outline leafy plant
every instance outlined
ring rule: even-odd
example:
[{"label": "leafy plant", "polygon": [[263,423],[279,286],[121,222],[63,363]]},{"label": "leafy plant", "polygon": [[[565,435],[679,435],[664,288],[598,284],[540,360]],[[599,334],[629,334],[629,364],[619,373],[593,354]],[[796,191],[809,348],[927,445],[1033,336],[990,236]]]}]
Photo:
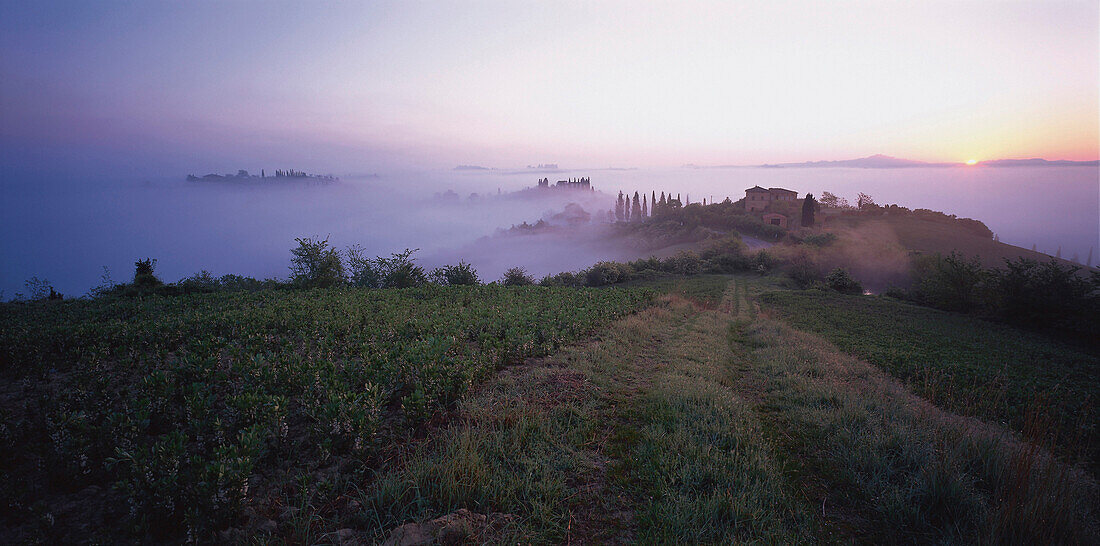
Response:
[{"label": "leafy plant", "polygon": [[296,285],[308,288],[322,288],[344,283],[347,278],[340,251],[330,246],[327,239],[297,238],[298,247],[292,250],[291,281]]}]

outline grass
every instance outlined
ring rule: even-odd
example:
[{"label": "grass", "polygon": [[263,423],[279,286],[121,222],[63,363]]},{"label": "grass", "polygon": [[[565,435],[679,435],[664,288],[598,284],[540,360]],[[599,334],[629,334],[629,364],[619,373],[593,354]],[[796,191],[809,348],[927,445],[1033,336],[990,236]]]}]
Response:
[{"label": "grass", "polygon": [[906,382],[918,394],[951,411],[1009,424],[1014,430],[1023,431],[1030,411],[1039,407],[1051,413],[1052,428],[1062,452],[1096,463],[1100,454],[1099,440],[1091,405],[1100,393],[1100,357],[1039,334],[962,315],[921,307],[882,297],[850,296],[824,291],[790,291],[767,293],[760,298],[778,316],[798,328],[818,334],[845,351],[867,360]]},{"label": "grass", "polygon": [[[312,498],[319,487],[341,488],[346,480],[386,453],[392,443],[417,433],[468,391],[503,366],[547,353],[651,302],[651,293],[641,289],[506,288],[493,286],[394,290],[340,289],[214,294],[3,305],[0,309],[0,371],[7,379],[0,390],[1,440],[6,456],[0,464],[0,501],[15,537],[40,536],[64,542],[89,524],[109,534],[99,539],[111,542],[128,536],[142,540],[207,539],[220,530],[235,526],[269,530],[273,503],[291,507]],[[328,473],[298,487],[295,476]],[[78,500],[89,508],[65,511]]]},{"label": "grass", "polygon": [[[781,469],[759,431],[761,424],[749,406],[727,387],[726,366],[730,348],[719,342],[726,320],[676,295],[664,303],[618,322],[594,341],[568,348],[548,358],[506,371],[461,405],[458,422],[410,453],[396,469],[379,471],[376,480],[362,488],[368,521],[378,522],[373,540],[385,539],[387,530],[408,521],[422,521],[462,508],[488,513],[503,512],[516,515],[518,523],[507,536],[493,536],[491,541],[556,542],[802,542],[809,539],[810,508],[794,503]],[[701,280],[699,286],[685,288],[703,290],[711,281]]]},{"label": "grass", "polygon": [[[264,436],[261,452],[248,468],[227,466],[248,459],[249,429],[214,428],[204,440],[219,449],[219,469],[248,477],[242,511],[206,540],[311,543],[374,542],[423,532],[435,539],[493,543],[810,543],[835,542],[992,543],[1097,543],[1100,490],[1093,476],[1052,456],[1041,432],[1050,425],[1049,412],[1027,411],[1021,434],[935,406],[878,366],[852,356],[824,336],[798,329],[775,308],[776,278],[740,275],[663,279],[648,284],[669,292],[651,306],[650,291],[636,287],[588,290],[540,288],[386,292],[309,292],[284,306],[261,295],[244,318],[208,300],[221,313],[181,319],[159,300],[101,314],[143,326],[142,313],[162,313],[155,337],[143,330],[104,339],[132,340],[119,354],[156,354],[161,343],[214,348],[210,376],[193,375],[203,368],[185,367],[181,372],[202,379],[182,385],[179,407],[229,420],[245,410],[268,415],[243,403],[202,405],[190,384],[229,385],[248,380],[249,391],[278,397],[275,388],[298,389],[286,404],[327,391],[329,401],[370,389],[359,380],[329,381],[307,363],[330,362],[336,355],[371,354],[386,339],[401,339],[402,357],[358,362],[337,369],[380,374],[366,363],[402,362],[393,370],[430,369],[432,332],[448,332],[476,355],[481,339],[501,341],[513,364],[468,384],[455,402],[426,413],[406,413],[404,399],[416,392],[379,379],[376,384],[393,392],[368,451],[359,452],[333,443],[329,455],[295,450],[336,434],[331,422],[299,444]],[[89,342],[51,342],[17,348],[22,354],[70,356],[33,367],[14,383],[38,386],[41,406],[75,382],[69,377],[50,387],[50,376],[90,366],[99,373],[122,369],[72,356]],[[31,331],[10,325],[49,324],[65,332],[67,311],[43,308],[54,319],[6,320],[8,340]],[[172,463],[173,428],[144,440],[153,462]],[[242,359],[251,343],[272,343],[262,332],[288,337],[286,349],[264,353],[264,364]],[[305,381],[268,383],[254,379],[292,359]],[[129,391],[97,387],[76,400],[133,399]],[[311,431],[318,414],[290,410],[289,430]],[[254,337],[240,336],[238,321],[253,315],[270,318]],[[538,326],[562,332],[555,348],[534,343]],[[152,371],[179,364],[176,350],[141,364]],[[142,389],[167,388],[157,374],[146,374],[139,383]],[[43,522],[25,533],[62,539]],[[365,329],[374,313],[387,313],[380,329]],[[133,492],[117,487],[110,498],[123,502]],[[369,307],[366,296],[382,297],[390,306]],[[103,326],[83,321],[75,331],[89,333]],[[218,430],[237,430],[231,441],[218,440]],[[195,337],[176,333],[208,330],[220,334]],[[205,428],[186,429],[185,444]],[[16,439],[14,447],[45,448]],[[169,540],[142,534],[134,540]],[[160,465],[155,476],[174,476]],[[75,530],[67,538],[89,539]],[[48,506],[63,515],[59,501]]]},{"label": "grass", "polygon": [[1059,462],[1042,446],[1022,441],[1001,427],[955,415],[931,404],[876,367],[841,352],[834,344],[758,312],[760,295],[776,287],[772,279],[741,276],[728,278],[720,304],[703,306],[674,295],[664,304],[617,322],[598,339],[504,373],[463,403],[460,421],[410,452],[399,464],[366,487],[372,521],[380,522],[373,540],[385,539],[387,530],[409,521],[423,521],[460,508],[510,514],[517,523],[509,534],[477,537],[490,542],[618,542],[675,543],[724,542],[808,543],[812,542],[1091,543],[1097,538],[1097,483],[1087,473]]},{"label": "grass", "polygon": [[[1005,543],[1093,543],[1097,538],[1097,483],[1087,472],[1059,462],[1039,444],[1021,441],[1001,427],[952,414],[929,403],[874,366],[843,353],[824,338],[796,330],[784,322],[751,313],[734,322],[728,339],[743,355],[738,364],[745,390],[763,393],[758,408],[769,425],[764,429],[782,446],[809,501],[821,506],[823,526],[841,536],[876,542]],[[764,289],[747,287],[747,293]]]}]

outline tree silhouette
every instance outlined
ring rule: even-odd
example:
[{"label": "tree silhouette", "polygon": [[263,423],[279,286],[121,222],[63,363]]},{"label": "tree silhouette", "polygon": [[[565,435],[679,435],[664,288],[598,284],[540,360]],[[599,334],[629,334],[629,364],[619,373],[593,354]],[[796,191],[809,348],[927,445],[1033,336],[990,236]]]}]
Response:
[{"label": "tree silhouette", "polygon": [[641,207],[639,193],[636,191],[633,197],[633,200],[631,216],[634,221],[641,221]]},{"label": "tree silhouette", "polygon": [[620,190],[616,204],[615,213],[615,217],[617,221],[624,221],[624,201],[623,194]]},{"label": "tree silhouette", "polygon": [[802,227],[809,227],[814,225],[814,214],[816,207],[816,202],[814,199],[813,194],[807,193],[803,203],[801,223]]},{"label": "tree silhouette", "polygon": [[642,209],[641,207],[642,217],[644,218],[648,217],[647,202],[647,197],[643,193],[642,198]]}]

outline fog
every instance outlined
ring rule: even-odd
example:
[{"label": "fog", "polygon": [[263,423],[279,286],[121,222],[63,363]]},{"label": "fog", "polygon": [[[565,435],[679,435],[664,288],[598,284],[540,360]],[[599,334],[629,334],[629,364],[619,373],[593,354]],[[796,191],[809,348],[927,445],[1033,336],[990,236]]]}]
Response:
[{"label": "fog", "polygon": [[[3,232],[0,290],[9,298],[24,290],[24,281],[33,276],[48,279],[61,293],[81,295],[99,283],[105,265],[115,281],[129,281],[135,259],[150,257],[158,260],[156,274],[169,283],[204,269],[218,275],[231,273],[262,278],[286,278],[295,237],[326,237],[337,249],[359,243],[370,255],[383,255],[409,248],[420,250],[413,257],[429,268],[463,259],[475,265],[484,280],[495,280],[508,266],[526,266],[534,275],[581,268],[599,259],[622,257],[574,235],[509,237],[498,234],[499,229],[552,216],[574,201],[603,220],[614,200],[603,193],[556,189],[524,192],[519,180],[464,176],[445,172],[402,172],[373,176],[347,176],[334,183],[289,180],[189,182],[182,179],[107,181],[78,185],[66,179],[39,180],[19,185],[9,184],[0,211],[0,228]],[[524,177],[527,186],[534,186],[537,177]]]},{"label": "fog", "polygon": [[[374,175],[342,176],[339,182],[327,184],[300,181],[186,182],[183,174],[169,178],[109,177],[94,181],[59,175],[5,175],[0,211],[0,287],[6,300],[24,290],[24,281],[33,276],[48,279],[62,294],[79,296],[98,284],[105,265],[116,282],[130,280],[134,261],[146,257],[158,259],[157,275],[170,283],[205,269],[217,275],[231,273],[262,278],[286,278],[295,237],[328,237],[337,248],[360,243],[370,255],[383,255],[415,247],[420,264],[431,267],[464,259],[474,265],[483,280],[495,280],[509,267],[522,266],[535,276],[583,268],[598,260],[631,258],[647,252],[619,246],[602,235],[599,227],[619,190],[681,193],[693,201],[741,197],[750,186],[786,187],[803,193],[829,191],[853,200],[859,190],[873,195],[880,204],[893,203],[912,208],[928,208],[982,220],[1005,242],[1054,254],[1059,246],[1065,259],[1079,254],[1081,262],[1098,244],[1098,169],[1093,167],[1057,168],[773,169],[746,168],[639,170],[594,169],[555,173],[494,170],[457,171],[395,170]],[[550,219],[572,201],[592,215],[592,225],[553,228],[526,235],[500,233],[515,224]],[[526,191],[543,175],[553,180],[589,176],[597,192],[560,190]]]}]

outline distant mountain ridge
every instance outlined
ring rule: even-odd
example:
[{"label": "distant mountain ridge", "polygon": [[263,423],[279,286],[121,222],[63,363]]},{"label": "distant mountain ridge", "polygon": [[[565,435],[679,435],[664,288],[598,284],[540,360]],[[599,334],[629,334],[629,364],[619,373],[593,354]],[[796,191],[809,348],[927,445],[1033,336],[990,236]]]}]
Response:
[{"label": "distant mountain ridge", "polygon": [[1058,160],[1048,160],[1040,158],[1032,158],[1028,159],[1003,159],[984,161],[978,163],[979,165],[995,167],[1034,166],[1052,166],[1056,167],[1063,166],[1100,166],[1100,160],[1086,161]]},{"label": "distant mountain ridge", "polygon": [[[748,167],[775,168],[856,168],[883,169],[927,167],[960,167],[969,165],[961,162],[928,162],[898,158],[882,154],[878,154],[866,157],[844,160],[830,160],[754,165],[748,165]],[[1049,167],[1080,166],[1100,166],[1100,160],[1084,161],[1058,160],[1048,160],[1040,158],[1028,159],[1002,159],[982,161],[978,162],[976,166],[1001,167],[1017,167],[1026,166]],[[685,164],[684,168],[726,168],[745,167],[736,165],[720,165],[708,167],[691,164]]]}]

